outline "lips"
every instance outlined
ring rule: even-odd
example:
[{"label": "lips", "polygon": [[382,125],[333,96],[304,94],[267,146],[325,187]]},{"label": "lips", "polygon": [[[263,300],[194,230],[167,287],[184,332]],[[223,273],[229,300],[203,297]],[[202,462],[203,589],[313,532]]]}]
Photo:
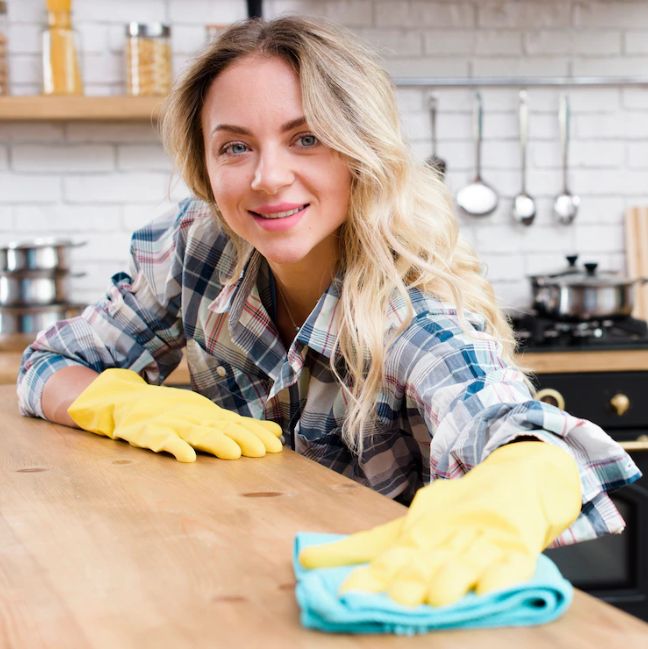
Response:
[{"label": "lips", "polygon": [[293,204],[265,205],[261,206],[255,210],[248,210],[252,215],[266,219],[281,219],[290,217],[298,213],[308,207],[308,203],[303,204]]}]

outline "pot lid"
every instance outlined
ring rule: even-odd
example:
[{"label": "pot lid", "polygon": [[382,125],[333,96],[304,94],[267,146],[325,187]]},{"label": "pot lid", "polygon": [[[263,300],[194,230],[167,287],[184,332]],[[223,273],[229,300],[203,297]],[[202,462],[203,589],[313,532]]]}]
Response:
[{"label": "pot lid", "polygon": [[0,246],[0,248],[5,250],[12,249],[42,248],[45,247],[76,247],[85,245],[85,242],[81,241],[76,241],[71,239],[50,237],[42,237],[37,238],[11,242]]},{"label": "pot lid", "polygon": [[555,278],[573,274],[579,274],[583,272],[583,269],[577,265],[578,255],[569,255],[565,257],[567,265],[553,271],[528,275],[531,279],[542,278]]},{"label": "pot lid", "polygon": [[577,256],[571,256],[566,259],[568,259],[568,267],[562,271],[555,273],[531,276],[537,285],[542,286],[599,287],[613,287],[629,285],[634,282],[617,272],[609,271],[602,271],[598,270],[598,263],[594,262],[587,262],[581,267],[576,264]]}]

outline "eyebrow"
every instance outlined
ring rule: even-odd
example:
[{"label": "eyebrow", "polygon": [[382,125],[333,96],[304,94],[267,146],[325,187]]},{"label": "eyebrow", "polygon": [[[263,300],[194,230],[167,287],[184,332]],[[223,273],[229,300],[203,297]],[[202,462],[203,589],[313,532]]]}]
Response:
[{"label": "eyebrow", "polygon": [[[211,131],[210,136],[212,136],[219,131],[227,131],[243,135],[252,135],[251,131],[243,127],[235,125],[225,124],[217,124]],[[293,129],[306,124],[306,120],[303,116],[284,123],[280,128],[281,132],[287,132]]]}]

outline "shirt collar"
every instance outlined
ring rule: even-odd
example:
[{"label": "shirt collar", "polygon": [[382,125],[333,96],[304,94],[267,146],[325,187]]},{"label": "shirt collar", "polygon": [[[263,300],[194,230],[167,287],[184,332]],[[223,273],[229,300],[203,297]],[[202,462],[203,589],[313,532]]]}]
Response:
[{"label": "shirt collar", "polygon": [[[252,250],[244,267],[236,282],[231,283],[224,287],[215,299],[208,305],[208,310],[217,314],[223,314],[231,311],[236,298],[241,295],[246,296],[250,293],[251,288],[250,284],[255,285],[258,268],[258,262],[253,264],[252,273],[248,272],[255,256],[261,256],[254,250]],[[234,247],[231,239],[226,245],[216,267],[215,271],[221,282],[225,278],[229,277],[235,264],[234,257]]]},{"label": "shirt collar", "polygon": [[[270,318],[261,302],[258,285],[259,272],[264,262],[262,255],[254,249],[237,281],[223,288],[219,294],[209,305],[208,310],[217,314],[229,313],[229,323],[230,331],[235,334],[240,325],[250,329],[250,318],[257,320],[257,325],[271,327]],[[300,329],[297,338],[297,343],[306,346],[330,358],[333,352],[333,348],[339,329],[337,317],[339,301],[341,276],[337,276],[322,295],[311,313]],[[231,270],[231,259],[227,265]],[[221,272],[228,269],[222,268]]]},{"label": "shirt collar", "polygon": [[339,328],[339,322],[340,304],[339,300],[341,288],[341,278],[339,274],[333,280],[325,292],[320,297],[315,307],[298,332],[297,340],[311,349],[331,359]]},{"label": "shirt collar", "polygon": [[[228,324],[234,338],[241,327],[249,331],[269,330],[275,328],[260,298],[259,274],[266,262],[258,251],[252,250],[243,271],[235,283],[225,287],[208,307],[210,311],[222,314],[229,312]],[[343,274],[339,271],[327,289],[322,295],[311,313],[300,329],[297,336],[297,345],[306,346],[328,358],[333,355],[334,345],[339,332],[340,302]],[[397,329],[410,316],[422,311],[437,311],[442,305],[435,299],[431,305],[429,296],[415,288],[408,291],[411,302],[399,293],[395,293],[389,303],[387,311],[387,330]],[[233,254],[231,250],[226,262],[230,271],[233,264]],[[221,272],[228,270],[222,267]],[[409,305],[414,307],[413,313]],[[266,275],[264,281],[269,281]],[[442,311],[447,312],[446,306]]]}]

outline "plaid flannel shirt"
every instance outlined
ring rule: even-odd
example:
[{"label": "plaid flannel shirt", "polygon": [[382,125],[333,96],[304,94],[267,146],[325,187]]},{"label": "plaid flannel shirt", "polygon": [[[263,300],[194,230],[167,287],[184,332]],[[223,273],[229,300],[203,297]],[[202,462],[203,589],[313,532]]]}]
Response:
[{"label": "plaid flannel shirt", "polygon": [[[340,436],[347,403],[330,366],[338,324],[340,278],[333,280],[286,352],[271,318],[272,284],[266,261],[254,251],[239,280],[229,287],[223,286],[235,263],[232,243],[218,225],[208,205],[196,200],[185,200],[180,207],[133,234],[131,247],[132,271],[115,275],[106,297],[77,316],[46,329],[24,353],[17,385],[22,414],[42,416],[41,393],[47,378],[66,365],[83,364],[98,372],[111,367],[130,368],[153,384],[160,384],[186,354],[193,388],[221,406],[244,415],[276,421],[284,430],[284,441],[301,454],[393,498],[410,499],[417,489],[435,479],[460,477],[494,450],[520,436],[531,436],[567,449],[579,464],[583,491],[583,509],[577,521],[557,539],[556,545],[592,538],[607,532],[621,532],[624,523],[605,491],[636,481],[641,475],[629,456],[595,424],[574,417],[550,405],[533,400],[520,370],[503,362],[500,343],[484,331],[482,318],[468,313],[471,333],[461,329],[455,308],[417,290],[410,291],[415,318],[386,350],[385,380],[376,405],[376,420],[360,457],[351,453]],[[389,307],[388,326],[398,327],[407,313],[406,301],[396,296]]]}]

